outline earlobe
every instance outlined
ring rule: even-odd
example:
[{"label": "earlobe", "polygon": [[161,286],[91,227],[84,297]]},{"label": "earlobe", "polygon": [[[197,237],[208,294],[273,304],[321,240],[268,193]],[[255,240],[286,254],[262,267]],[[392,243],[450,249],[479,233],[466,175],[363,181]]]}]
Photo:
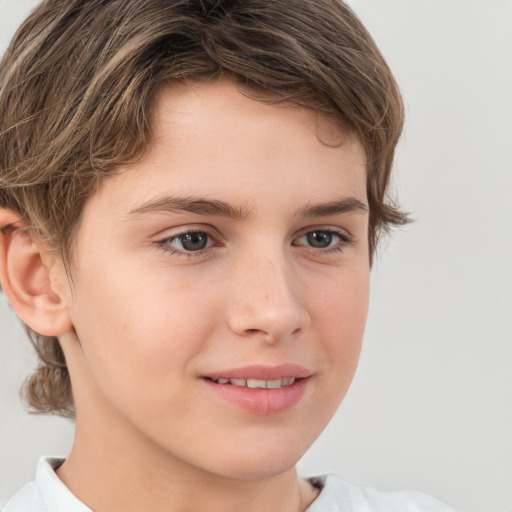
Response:
[{"label": "earlobe", "polygon": [[56,258],[43,252],[43,245],[39,243],[31,232],[23,229],[26,224],[20,216],[11,211],[0,209],[0,278],[4,292],[12,306],[23,321],[37,333],[47,336],[58,336],[70,330],[72,326],[68,313],[64,290],[65,273],[55,268],[53,264]]}]

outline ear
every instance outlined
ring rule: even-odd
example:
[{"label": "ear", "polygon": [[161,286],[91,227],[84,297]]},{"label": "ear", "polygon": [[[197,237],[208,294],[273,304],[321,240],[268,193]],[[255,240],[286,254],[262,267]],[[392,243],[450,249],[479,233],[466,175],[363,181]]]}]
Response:
[{"label": "ear", "polygon": [[34,234],[23,229],[26,225],[24,219],[10,210],[0,209],[0,279],[4,291],[10,303],[21,319],[37,333],[47,336],[58,336],[72,329],[72,325],[68,312],[66,300],[68,282],[64,267],[59,258],[44,251],[44,245],[37,240]]}]

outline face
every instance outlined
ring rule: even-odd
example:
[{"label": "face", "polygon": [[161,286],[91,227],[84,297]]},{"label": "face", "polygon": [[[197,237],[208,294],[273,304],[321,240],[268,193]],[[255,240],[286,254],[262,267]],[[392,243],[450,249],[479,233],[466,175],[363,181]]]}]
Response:
[{"label": "face", "polygon": [[[76,241],[72,288],[68,291],[69,313],[81,346],[70,359],[77,406],[77,428],[86,417],[101,435],[102,427],[119,433],[125,446],[147,441],[163,456],[201,470],[238,478],[255,478],[277,474],[293,466],[329,421],[350,384],[358,360],[367,310],[369,271],[365,160],[360,145],[328,120],[306,109],[290,105],[271,106],[242,96],[229,82],[218,82],[191,88],[170,87],[159,93],[152,146],[140,162],[103,182],[98,192],[88,201]],[[319,141],[333,136],[342,143],[335,148]]]}]

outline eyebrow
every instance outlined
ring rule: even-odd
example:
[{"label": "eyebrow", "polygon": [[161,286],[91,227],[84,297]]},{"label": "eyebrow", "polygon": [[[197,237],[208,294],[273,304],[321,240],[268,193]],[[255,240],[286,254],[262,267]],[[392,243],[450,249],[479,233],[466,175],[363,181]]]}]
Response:
[{"label": "eyebrow", "polygon": [[174,196],[169,196],[151,200],[130,211],[130,214],[136,215],[150,213],[180,212],[181,211],[203,215],[213,215],[231,218],[239,220],[245,219],[249,214],[248,208],[242,206],[237,207],[223,201],[191,196],[180,197]]},{"label": "eyebrow", "polygon": [[347,197],[325,203],[313,204],[308,204],[298,210],[297,214],[302,217],[314,217],[331,216],[351,212],[368,212],[368,206],[360,200],[354,197]]},{"label": "eyebrow", "polygon": [[[151,200],[129,211],[131,215],[138,215],[150,213],[181,212],[186,212],[201,215],[212,215],[226,217],[238,220],[244,220],[249,216],[250,210],[247,206],[235,206],[220,200],[216,200],[193,196],[180,197],[176,196],[168,196]],[[351,212],[364,212],[368,211],[368,206],[360,200],[354,197],[347,197],[323,203],[306,204],[304,207],[298,209],[296,214],[301,217],[314,217],[331,216]]]}]

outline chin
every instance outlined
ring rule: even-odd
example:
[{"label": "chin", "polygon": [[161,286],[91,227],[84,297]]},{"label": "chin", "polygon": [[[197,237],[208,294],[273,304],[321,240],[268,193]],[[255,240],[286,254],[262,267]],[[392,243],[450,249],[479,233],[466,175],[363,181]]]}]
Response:
[{"label": "chin", "polygon": [[223,456],[217,456],[212,465],[214,468],[214,472],[224,477],[243,480],[259,480],[269,478],[283,473],[295,467],[295,466],[311,443],[306,446],[300,442],[293,443],[293,441],[288,440],[288,442],[282,441],[274,446],[270,443],[253,443],[249,446],[244,446],[234,450],[234,445],[229,449],[224,451]]},{"label": "chin", "polygon": [[300,458],[296,458],[284,460],[276,457],[254,463],[248,460],[242,461],[237,464],[229,463],[229,467],[223,468],[216,468],[216,473],[226,478],[249,481],[254,480],[264,480],[286,472],[295,467],[296,464]]}]

